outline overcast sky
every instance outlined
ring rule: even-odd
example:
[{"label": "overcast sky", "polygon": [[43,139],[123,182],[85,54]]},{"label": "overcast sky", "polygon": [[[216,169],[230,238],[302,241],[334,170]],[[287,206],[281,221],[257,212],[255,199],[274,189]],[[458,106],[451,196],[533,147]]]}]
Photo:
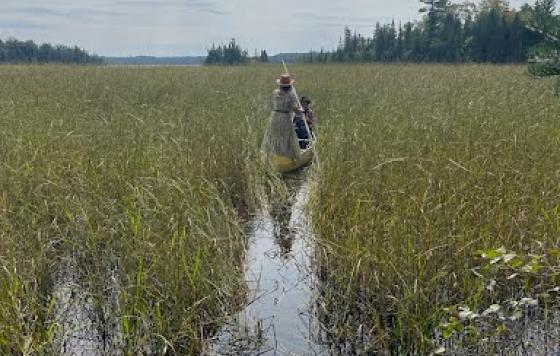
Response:
[{"label": "overcast sky", "polygon": [[[335,47],[345,25],[363,34],[371,34],[376,21],[384,22],[413,20],[418,18],[419,0],[112,0],[0,0],[0,38],[15,37],[23,40],[32,39],[38,42],[49,42],[59,44],[77,45],[99,55],[147,55],[170,56],[206,54],[206,50],[213,42],[221,43],[235,37],[241,45],[252,53],[255,48],[266,48],[270,53],[302,51],[321,48],[330,49]],[[527,0],[511,0],[510,5],[518,6]]]}]

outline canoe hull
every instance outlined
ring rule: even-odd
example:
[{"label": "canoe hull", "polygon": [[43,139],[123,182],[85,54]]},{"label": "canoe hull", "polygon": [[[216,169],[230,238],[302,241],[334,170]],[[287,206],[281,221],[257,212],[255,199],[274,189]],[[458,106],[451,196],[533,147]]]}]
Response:
[{"label": "canoe hull", "polygon": [[279,173],[287,173],[293,171],[310,164],[313,158],[314,154],[314,145],[306,149],[301,151],[301,157],[297,160],[293,160],[289,158],[282,156],[275,155],[270,158],[271,163]]}]

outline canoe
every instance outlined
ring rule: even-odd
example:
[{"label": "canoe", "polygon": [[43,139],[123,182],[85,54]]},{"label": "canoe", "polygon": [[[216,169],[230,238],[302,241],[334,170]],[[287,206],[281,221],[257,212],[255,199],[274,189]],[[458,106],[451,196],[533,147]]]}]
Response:
[{"label": "canoe", "polygon": [[312,138],[309,140],[310,142],[309,146],[305,149],[300,150],[301,152],[300,158],[297,160],[293,160],[287,157],[277,155],[273,155],[270,159],[270,162],[275,169],[280,173],[286,173],[294,171],[302,167],[306,166],[310,164],[313,158],[315,149],[315,145],[317,140],[315,135],[312,133]]}]

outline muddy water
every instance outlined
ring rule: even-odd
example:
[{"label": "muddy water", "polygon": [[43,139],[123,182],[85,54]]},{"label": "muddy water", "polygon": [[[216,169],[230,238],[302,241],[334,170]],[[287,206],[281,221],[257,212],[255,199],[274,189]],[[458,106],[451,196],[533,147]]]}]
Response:
[{"label": "muddy water", "polygon": [[482,339],[478,344],[466,347],[461,347],[461,343],[457,338],[453,338],[449,342],[436,341],[437,346],[443,346],[446,350],[446,355],[456,355],[460,356],[477,355],[495,355],[522,356],[526,355],[539,356],[556,356],[560,355],[560,310],[556,307],[550,309],[542,307],[526,308],[524,318],[516,322],[505,322],[508,328],[506,333],[494,333],[490,336]]},{"label": "muddy water", "polygon": [[62,355],[102,356],[103,352],[103,344],[101,336],[95,324],[96,316],[95,306],[93,300],[83,289],[79,284],[74,273],[76,267],[68,263],[59,274],[57,277],[57,281],[54,291],[55,308],[54,312],[56,320],[54,321],[60,326],[55,343],[55,350]]},{"label": "muddy water", "polygon": [[107,283],[103,300],[101,304],[87,290],[78,276],[77,260],[73,255],[61,263],[61,268],[56,277],[56,281],[53,292],[54,306],[54,320],[51,321],[58,326],[55,330],[53,344],[53,354],[69,356],[118,356],[123,355],[123,349],[124,345],[123,334],[118,316],[120,312],[118,306],[118,290],[117,273],[115,269],[111,269],[110,273],[107,277]]},{"label": "muddy water", "polygon": [[317,323],[312,311],[315,281],[311,269],[311,254],[313,250],[313,235],[304,209],[308,196],[308,184],[303,175],[288,178],[287,183],[295,196],[293,204],[273,205],[266,212],[255,216],[248,225],[250,239],[246,259],[246,281],[249,291],[248,304],[216,338],[210,354],[225,355],[312,355],[327,354],[316,338]]}]

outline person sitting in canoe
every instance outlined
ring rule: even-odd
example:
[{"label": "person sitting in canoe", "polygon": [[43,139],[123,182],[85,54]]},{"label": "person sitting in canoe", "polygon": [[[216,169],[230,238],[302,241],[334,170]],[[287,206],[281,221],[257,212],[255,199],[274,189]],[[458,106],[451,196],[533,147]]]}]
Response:
[{"label": "person sitting in canoe", "polygon": [[268,125],[262,144],[262,151],[269,156],[276,155],[286,157],[295,161],[300,159],[301,154],[297,136],[293,126],[293,122],[294,114],[303,112],[295,92],[292,88],[295,81],[289,74],[282,74],[277,81],[279,88],[273,91],[272,96],[272,102],[273,106]]},{"label": "person sitting in canoe", "polygon": [[313,111],[310,106],[312,102],[309,98],[305,96],[301,98],[300,102],[302,106],[303,112],[303,114],[306,120],[308,126],[312,133],[314,130],[314,125],[316,121],[316,118]]},{"label": "person sitting in canoe", "polygon": [[299,140],[299,145],[301,149],[306,149],[309,145],[310,134],[313,132],[313,125],[315,121],[314,113],[310,107],[311,101],[308,97],[303,96],[300,100],[302,106],[302,110],[300,113],[296,113],[294,120],[296,134]]}]

